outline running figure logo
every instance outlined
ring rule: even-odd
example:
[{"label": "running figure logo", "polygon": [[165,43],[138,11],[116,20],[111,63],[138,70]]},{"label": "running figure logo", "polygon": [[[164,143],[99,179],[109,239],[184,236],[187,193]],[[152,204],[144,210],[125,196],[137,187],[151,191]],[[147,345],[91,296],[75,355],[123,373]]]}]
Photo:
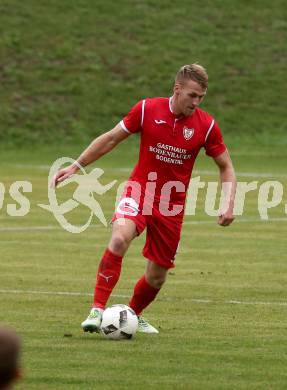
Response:
[{"label": "running figure logo", "polygon": [[[100,204],[94,197],[94,194],[101,195],[105,194],[108,191],[116,184],[117,180],[115,180],[105,185],[101,184],[98,179],[103,175],[104,171],[100,168],[95,168],[89,173],[86,172],[82,166],[78,165],[83,174],[75,174],[60,184],[58,188],[63,187],[70,183],[77,183],[78,185],[72,196],[73,199],[70,199],[59,205],[56,193],[56,189],[51,187],[49,184],[57,171],[66,163],[75,163],[75,160],[67,157],[63,157],[55,161],[50,170],[48,180],[48,193],[49,205],[38,204],[38,206],[53,213],[53,214],[61,226],[66,230],[73,233],[80,233],[87,229],[91,222],[94,215],[98,218],[103,225],[107,227],[107,222]],[[83,205],[89,208],[91,212],[88,220],[83,226],[77,226],[70,224],[64,216],[67,213],[78,207],[79,205]]]}]

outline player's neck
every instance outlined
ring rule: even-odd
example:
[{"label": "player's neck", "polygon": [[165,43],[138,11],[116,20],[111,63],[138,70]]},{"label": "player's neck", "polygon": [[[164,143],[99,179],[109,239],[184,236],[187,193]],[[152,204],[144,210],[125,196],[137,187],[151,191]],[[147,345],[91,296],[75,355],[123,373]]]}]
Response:
[{"label": "player's neck", "polygon": [[184,116],[184,115],[180,109],[178,105],[176,97],[173,95],[170,99],[170,109],[173,114],[177,117],[181,117]]}]

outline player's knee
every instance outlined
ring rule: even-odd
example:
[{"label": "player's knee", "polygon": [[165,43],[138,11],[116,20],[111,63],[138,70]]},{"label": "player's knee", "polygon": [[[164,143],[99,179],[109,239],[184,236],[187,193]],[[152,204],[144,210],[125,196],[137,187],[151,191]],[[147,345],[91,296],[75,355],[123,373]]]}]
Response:
[{"label": "player's knee", "polygon": [[121,255],[123,255],[127,249],[129,244],[128,240],[122,235],[118,234],[118,235],[113,236],[109,244],[109,247],[113,253]]}]

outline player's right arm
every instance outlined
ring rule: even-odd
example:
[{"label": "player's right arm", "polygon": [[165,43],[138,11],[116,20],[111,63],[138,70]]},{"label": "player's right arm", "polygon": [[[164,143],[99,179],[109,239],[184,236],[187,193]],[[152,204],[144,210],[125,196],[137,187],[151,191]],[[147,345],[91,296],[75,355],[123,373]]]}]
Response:
[{"label": "player's right arm", "polygon": [[109,152],[119,143],[133,133],[140,131],[144,115],[144,100],[135,104],[129,112],[120,123],[116,125],[113,129],[103,134],[96,138],[80,156],[76,161],[76,162],[65,168],[60,170],[54,177],[51,184],[54,188],[59,183],[63,181],[75,173],[76,173],[80,166],[87,166]]},{"label": "player's right arm", "polygon": [[128,137],[130,133],[124,130],[121,124],[119,123],[111,130],[105,133],[94,139],[90,145],[84,151],[75,162],[69,166],[58,171],[56,175],[55,175],[51,184],[54,187],[56,187],[58,183],[62,182],[69,177],[75,173],[76,173],[80,166],[86,166],[97,160],[104,155],[111,151],[115,146]]}]

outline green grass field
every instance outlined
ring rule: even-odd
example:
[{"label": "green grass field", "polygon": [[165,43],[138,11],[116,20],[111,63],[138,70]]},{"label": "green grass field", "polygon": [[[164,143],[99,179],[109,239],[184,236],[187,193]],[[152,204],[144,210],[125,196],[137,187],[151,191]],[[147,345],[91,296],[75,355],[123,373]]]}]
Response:
[{"label": "green grass field", "polygon": [[[176,268],[170,272],[168,280],[156,302],[147,309],[145,317],[161,330],[158,336],[137,334],[134,340],[119,342],[108,341],[99,336],[81,333],[80,323],[87,316],[92,297],[96,268],[110,235],[110,229],[98,225],[97,219],[86,232],[78,235],[65,232],[57,223],[52,215],[37,206],[38,202],[47,204],[47,178],[48,168],[55,158],[62,156],[76,157],[80,150],[63,148],[19,153],[16,160],[9,151],[1,153],[0,166],[1,182],[5,185],[6,193],[0,216],[0,321],[16,328],[23,340],[24,380],[16,388],[23,389],[125,389],[129,388],[172,389],[287,389],[286,362],[287,259],[286,250],[287,219],[284,210],[287,189],[286,156],[279,149],[276,156],[253,146],[253,155],[231,145],[235,165],[241,181],[263,180],[280,180],[284,186],[284,196],[280,205],[269,212],[272,220],[265,222],[260,220],[257,208],[257,190],[248,194],[245,212],[230,228],[217,227],[215,218],[206,216],[203,209],[204,189],[200,195],[196,216],[186,218]],[[127,303],[135,282],[143,273],[145,262],[140,253],[144,242],[143,236],[134,241],[125,259],[121,279],[111,299],[111,303]],[[129,141],[97,164],[105,169],[104,183],[113,179],[126,180],[128,173],[123,168],[129,168],[136,155],[136,142]],[[30,213],[23,217],[9,217],[6,211],[7,203],[15,203],[7,191],[14,180],[31,180],[34,192],[26,194],[31,203]],[[196,175],[200,173],[202,180],[217,180],[215,167],[210,159],[200,156],[196,166]],[[115,193],[111,191],[110,196],[102,200],[107,219],[112,213]],[[84,223],[88,214],[83,207],[70,216],[74,222]],[[74,188],[70,185],[59,191],[59,197],[63,200],[72,194]],[[268,173],[267,177],[257,177],[256,173]],[[126,154],[132,152],[133,157],[127,161]],[[262,164],[263,158],[268,164]]]},{"label": "green grass field", "polygon": [[19,147],[34,144],[86,142],[93,136],[110,127],[118,121],[136,101],[148,96],[165,96],[171,93],[175,72],[185,63],[199,62],[207,68],[210,78],[208,97],[202,106],[214,115],[226,132],[240,136],[258,133],[258,142],[262,142],[270,133],[280,135],[280,144],[286,133],[285,109],[286,47],[286,8],[284,0],[242,0],[236,3],[229,0],[208,0],[200,2],[165,0],[121,0],[116,3],[112,0],[52,0],[48,2],[36,0],[1,0],[0,5],[0,143]]}]

